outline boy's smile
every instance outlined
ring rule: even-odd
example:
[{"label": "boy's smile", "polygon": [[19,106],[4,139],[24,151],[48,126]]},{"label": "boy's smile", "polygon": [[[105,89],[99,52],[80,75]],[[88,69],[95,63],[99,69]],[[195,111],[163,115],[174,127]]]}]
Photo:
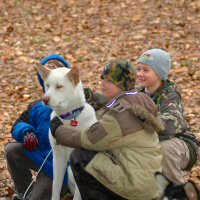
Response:
[{"label": "boy's smile", "polygon": [[139,84],[149,91],[154,92],[162,83],[162,81],[156,73],[147,65],[142,63],[138,63],[137,75],[139,83]]}]

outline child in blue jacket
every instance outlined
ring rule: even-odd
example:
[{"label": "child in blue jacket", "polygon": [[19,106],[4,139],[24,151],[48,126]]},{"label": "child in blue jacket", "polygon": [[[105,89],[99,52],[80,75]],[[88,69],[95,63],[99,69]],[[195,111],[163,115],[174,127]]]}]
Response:
[{"label": "child in blue jacket", "polygon": [[[50,121],[50,117],[52,110],[47,106],[43,104],[42,100],[37,100],[31,103],[30,103],[28,107],[15,122],[12,127],[12,136],[16,141],[7,144],[5,148],[5,155],[6,157],[8,170],[13,181],[16,192],[13,196],[13,200],[23,199],[23,196],[27,188],[32,181],[32,171],[37,172],[40,167],[47,156],[51,149],[48,136],[49,127]],[[34,184],[30,190],[31,195],[29,195],[29,200],[47,200],[51,199],[52,184],[53,172],[53,163],[52,161],[53,157],[51,153],[45,163]],[[41,64],[47,66],[49,68],[65,67],[69,68],[70,66],[68,62],[62,57],[56,54],[51,54],[53,55],[48,56],[41,61]],[[66,188],[67,182],[67,177],[66,175],[63,186],[64,193]],[[43,81],[38,73],[38,78],[42,87],[44,91]]]}]

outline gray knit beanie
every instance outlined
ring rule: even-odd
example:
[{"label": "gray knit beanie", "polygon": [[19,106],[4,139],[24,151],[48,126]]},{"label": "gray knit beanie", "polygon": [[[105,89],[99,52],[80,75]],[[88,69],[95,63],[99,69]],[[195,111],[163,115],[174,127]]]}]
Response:
[{"label": "gray knit beanie", "polygon": [[161,79],[162,80],[166,80],[168,77],[169,72],[171,68],[171,61],[170,54],[163,50],[159,49],[151,49],[142,54],[139,58],[138,62],[141,63],[147,64],[148,66],[152,68],[152,69]]}]

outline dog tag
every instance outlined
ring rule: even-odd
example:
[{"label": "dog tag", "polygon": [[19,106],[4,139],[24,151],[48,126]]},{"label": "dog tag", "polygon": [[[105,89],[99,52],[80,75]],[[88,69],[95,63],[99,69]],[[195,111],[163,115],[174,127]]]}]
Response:
[{"label": "dog tag", "polygon": [[74,119],[72,119],[70,123],[71,126],[78,126],[78,121],[77,121]]}]

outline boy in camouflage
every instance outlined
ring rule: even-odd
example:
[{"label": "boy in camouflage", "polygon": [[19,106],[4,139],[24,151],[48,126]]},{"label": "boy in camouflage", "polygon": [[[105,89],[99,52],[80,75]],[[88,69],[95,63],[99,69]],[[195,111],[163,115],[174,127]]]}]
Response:
[{"label": "boy in camouflage", "polygon": [[169,53],[166,52],[160,49],[151,49],[142,54],[139,58],[138,65],[138,72],[137,72],[139,83],[143,87],[139,90],[149,95],[153,99],[157,106],[161,114],[161,118],[164,123],[165,129],[159,132],[159,139],[161,143],[163,156],[163,173],[172,181],[178,184],[184,183],[184,178],[183,178],[186,173],[186,171],[191,169],[197,161],[198,155],[198,150],[199,142],[191,132],[189,127],[185,120],[184,115],[184,109],[182,103],[181,95],[175,83],[171,82],[168,78],[169,71],[171,67],[171,59]]}]

